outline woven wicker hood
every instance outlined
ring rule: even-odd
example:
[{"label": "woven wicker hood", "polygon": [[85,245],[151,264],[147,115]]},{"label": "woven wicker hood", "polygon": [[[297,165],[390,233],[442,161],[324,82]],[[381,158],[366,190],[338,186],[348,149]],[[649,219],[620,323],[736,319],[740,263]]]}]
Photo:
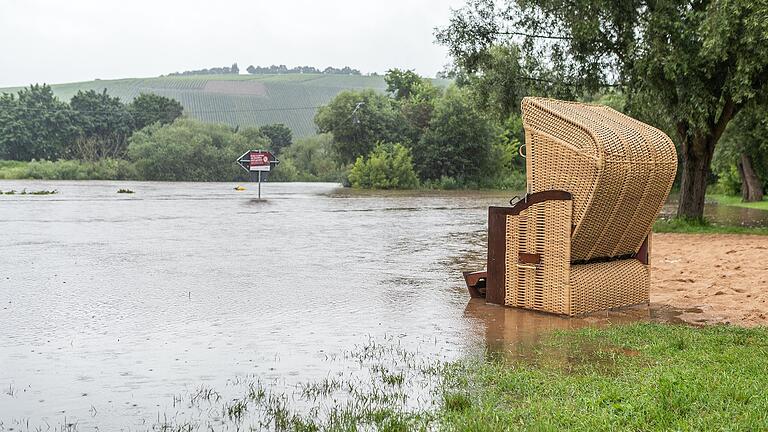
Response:
[{"label": "woven wicker hood", "polygon": [[523,123],[526,135],[528,193],[550,190],[565,190],[573,195],[573,232],[571,242],[571,259],[577,261],[615,257],[636,253],[648,234],[671,189],[677,167],[677,157],[674,145],[667,135],[659,130],[620,113],[608,107],[540,98],[525,98],[522,103]]}]

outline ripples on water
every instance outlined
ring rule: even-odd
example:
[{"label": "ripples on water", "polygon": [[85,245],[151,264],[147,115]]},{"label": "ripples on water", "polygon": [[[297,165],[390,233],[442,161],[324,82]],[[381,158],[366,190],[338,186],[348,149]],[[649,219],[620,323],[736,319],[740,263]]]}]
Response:
[{"label": "ripples on water", "polygon": [[[330,184],[264,184],[265,201],[255,200],[255,186],[239,193],[226,183],[86,182],[0,182],[0,189],[57,189],[59,194],[47,196],[0,196],[0,311],[0,421],[31,419],[32,424],[55,424],[74,420],[82,427],[100,425],[102,430],[138,427],[173,408],[174,395],[204,386],[221,387],[234,378],[249,375],[285,388],[308,379],[322,378],[345,366],[326,361],[367,339],[390,340],[410,350],[447,360],[511,342],[533,340],[543,331],[615,320],[649,318],[649,310],[601,316],[577,321],[469,302],[460,271],[484,267],[486,210],[489,205],[505,205],[512,193],[443,192],[415,193],[364,193],[340,189]],[[127,196],[115,192],[126,185],[137,193]]]}]

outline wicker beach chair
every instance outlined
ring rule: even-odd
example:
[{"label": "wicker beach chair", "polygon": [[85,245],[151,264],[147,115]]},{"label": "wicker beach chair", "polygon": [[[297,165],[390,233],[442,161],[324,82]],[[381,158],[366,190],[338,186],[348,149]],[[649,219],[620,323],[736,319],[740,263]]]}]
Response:
[{"label": "wicker beach chair", "polygon": [[539,98],[526,98],[521,102],[526,139],[527,196],[510,207],[490,207],[489,211],[487,268],[486,272],[464,273],[472,296],[485,296],[487,302],[572,316],[612,308],[648,302],[651,235],[652,225],[668,195],[677,170],[677,158],[674,145],[664,133],[607,107]]}]

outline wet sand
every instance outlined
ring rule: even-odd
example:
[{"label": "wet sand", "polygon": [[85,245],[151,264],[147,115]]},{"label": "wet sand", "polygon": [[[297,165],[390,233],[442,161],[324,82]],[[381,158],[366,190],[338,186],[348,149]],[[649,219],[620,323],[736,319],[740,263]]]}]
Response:
[{"label": "wet sand", "polygon": [[744,235],[721,235],[657,234],[653,237],[652,262],[651,303],[670,306],[684,311],[678,318],[693,324],[707,324],[728,323],[748,327],[768,324],[768,236]]}]

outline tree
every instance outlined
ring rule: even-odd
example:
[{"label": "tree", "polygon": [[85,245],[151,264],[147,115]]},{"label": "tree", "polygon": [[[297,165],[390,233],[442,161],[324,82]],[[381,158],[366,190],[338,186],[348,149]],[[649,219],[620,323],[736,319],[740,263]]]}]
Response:
[{"label": "tree", "polygon": [[170,98],[150,93],[142,93],[126,106],[132,118],[135,129],[141,129],[154,123],[167,124],[171,123],[183,115],[183,107],[177,100]]},{"label": "tree", "polygon": [[19,91],[16,96],[4,93],[0,97],[0,155],[1,159],[21,160],[28,161],[32,159],[55,159],[65,154],[77,134],[77,128],[74,123],[72,111],[69,106],[54,96],[50,87],[44,84],[40,85],[35,84]]},{"label": "tree", "polygon": [[171,124],[163,125],[156,123],[134,133],[129,140],[128,157],[133,161],[139,177],[148,180],[173,181],[230,181],[242,178],[242,169],[236,166],[235,161],[247,148],[247,144],[242,136],[233,132],[229,126],[203,123],[195,120],[181,118]]},{"label": "tree", "polygon": [[728,193],[741,193],[744,202],[760,201],[763,199],[765,186],[768,181],[768,111],[764,104],[752,103],[738,114],[730,124],[722,137],[722,141],[714,155],[713,166],[719,178],[719,185],[724,187]]},{"label": "tree", "polygon": [[444,97],[437,102],[432,118],[420,141],[412,147],[415,165],[422,179],[439,179],[443,177],[452,177],[456,179],[475,179],[484,174],[494,136],[494,131],[490,123],[471,105],[465,92],[457,88],[449,88]]},{"label": "tree", "polygon": [[330,132],[333,136],[336,150],[344,163],[354,162],[358,156],[366,155],[372,151],[376,142],[398,142],[403,140],[403,126],[402,117],[393,100],[372,90],[352,91],[348,90],[340,93],[327,105],[320,108],[315,117],[315,122],[321,133]]},{"label": "tree", "polygon": [[233,63],[230,69],[232,74],[239,74],[239,68],[237,64],[238,63]]},{"label": "tree", "polygon": [[108,95],[106,89],[100,93],[90,90],[84,92],[80,90],[70,101],[76,124],[80,130],[80,135],[74,145],[74,156],[87,160],[122,157],[127,146],[127,139],[133,131],[133,121],[131,115],[126,107],[119,98]]},{"label": "tree", "polygon": [[431,118],[435,102],[442,94],[442,90],[433,85],[431,81],[422,77],[410,70],[390,69],[385,76],[388,92],[396,101],[404,121],[404,134],[409,145],[419,141]]},{"label": "tree", "polygon": [[274,151],[269,140],[261,131],[259,127],[246,127],[242,129],[239,129],[236,133],[244,138],[248,148],[252,150],[265,150]]},{"label": "tree", "polygon": [[301,138],[291,145],[283,149],[281,153],[281,163],[278,167],[282,166],[284,161],[290,161],[290,165],[294,167],[296,171],[296,179],[300,181],[330,181],[337,182],[342,180],[342,167],[337,159],[332,135],[328,134],[323,134],[310,137]]},{"label": "tree", "polygon": [[627,95],[627,112],[675,133],[680,146],[682,165],[678,217],[702,218],[707,179],[714,150],[728,124],[749,101],[766,93],[768,84],[768,5],[765,1],[733,0],[670,1],[652,2],[636,0],[621,2],[601,0],[577,0],[565,3],[557,0],[505,0],[501,6],[493,0],[470,0],[465,8],[455,12],[448,27],[439,32],[438,39],[447,46],[458,63],[472,71],[492,46],[516,40],[521,41],[523,50],[522,63],[526,72],[520,78],[533,82],[553,82],[582,91],[598,91],[608,85],[616,87]]},{"label": "tree", "polygon": [[288,127],[281,123],[277,124],[273,124],[259,127],[259,132],[266,137],[267,137],[271,144],[271,150],[276,153],[280,153],[285,148],[292,144],[292,132]]},{"label": "tree", "polygon": [[387,71],[384,78],[387,85],[387,90],[396,100],[405,99],[417,92],[423,81],[421,77],[411,70],[402,70],[394,68]]},{"label": "tree", "polygon": [[353,187],[373,189],[411,189],[418,186],[418,179],[414,170],[412,157],[408,148],[399,144],[377,144],[373,151],[366,157],[358,157],[349,174],[349,181]]}]

